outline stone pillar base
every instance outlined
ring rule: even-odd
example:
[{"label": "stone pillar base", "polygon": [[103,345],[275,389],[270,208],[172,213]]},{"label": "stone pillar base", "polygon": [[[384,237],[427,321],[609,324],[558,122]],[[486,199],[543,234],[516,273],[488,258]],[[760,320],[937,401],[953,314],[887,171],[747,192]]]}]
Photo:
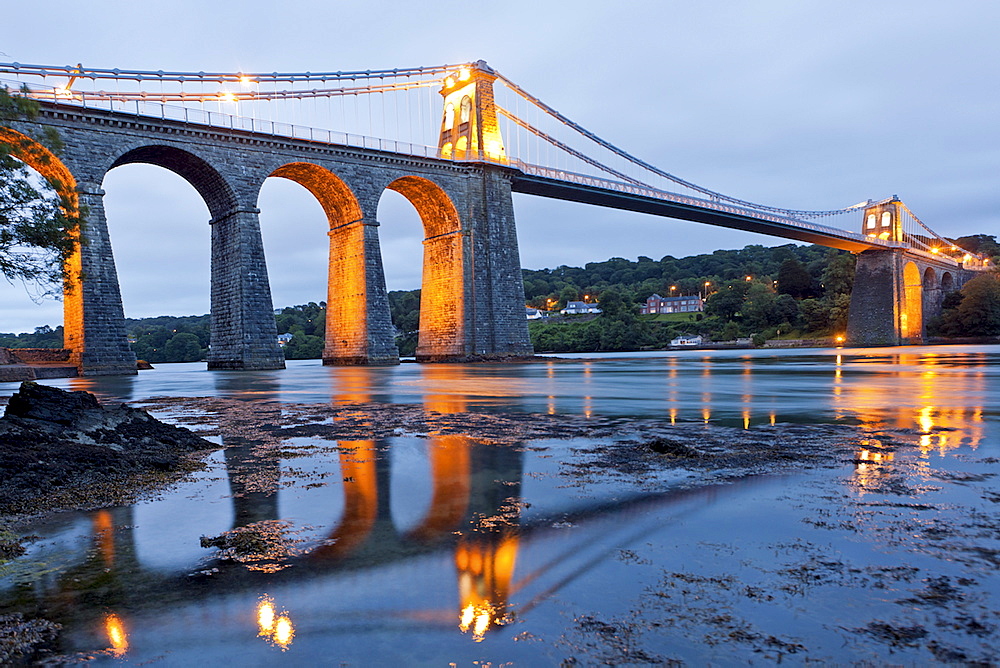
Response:
[{"label": "stone pillar base", "polygon": [[285,360],[282,358],[277,360],[273,359],[249,360],[209,360],[207,363],[208,370],[276,370],[285,368]]},{"label": "stone pillar base", "polygon": [[492,362],[501,363],[522,361],[534,359],[534,354],[518,354],[514,353],[506,354],[494,353],[490,354],[468,355],[426,354],[419,353],[415,356],[418,363],[488,363]]},{"label": "stone pillar base", "polygon": [[388,366],[401,364],[398,356],[373,357],[363,356],[348,356],[344,357],[339,357],[323,358],[323,366]]}]

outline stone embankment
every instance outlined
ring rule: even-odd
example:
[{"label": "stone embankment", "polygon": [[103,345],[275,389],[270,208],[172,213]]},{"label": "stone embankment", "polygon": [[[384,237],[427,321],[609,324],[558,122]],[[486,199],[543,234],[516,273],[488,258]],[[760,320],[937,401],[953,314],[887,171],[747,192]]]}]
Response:
[{"label": "stone embankment", "polygon": [[70,351],[65,349],[18,349],[0,348],[0,382],[15,382],[54,378],[74,377],[78,375],[77,368],[70,360]]}]

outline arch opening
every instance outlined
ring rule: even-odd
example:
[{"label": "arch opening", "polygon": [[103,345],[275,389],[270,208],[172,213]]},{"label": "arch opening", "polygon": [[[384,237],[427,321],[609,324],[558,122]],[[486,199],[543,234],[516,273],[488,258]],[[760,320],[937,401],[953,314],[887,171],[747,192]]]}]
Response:
[{"label": "arch opening", "polygon": [[932,290],[937,287],[936,272],[932,267],[929,267],[924,270],[923,277],[922,286],[924,290]]},{"label": "arch opening", "polygon": [[171,171],[185,179],[203,198],[213,219],[222,218],[237,209],[238,204],[236,196],[232,189],[215,168],[202,158],[185,150],[170,146],[153,144],[137,147],[127,151],[118,157],[112,164],[109,170],[128,164],[143,163],[158,166]]},{"label": "arch opening", "polygon": [[923,286],[921,274],[914,262],[907,262],[904,267],[903,276],[903,307],[900,314],[900,336],[904,339],[920,339],[923,335],[922,300]]},{"label": "arch opening", "polygon": [[123,312],[127,318],[148,318],[160,316],[195,316],[175,328],[153,323],[134,328],[130,347],[138,358],[153,363],[203,361],[209,349],[210,311],[211,251],[210,228],[206,225],[210,212],[204,198],[190,182],[173,171],[157,165],[145,163],[125,163],[106,173],[101,184],[106,194],[102,198],[120,291]]},{"label": "arch opening", "polygon": [[941,288],[942,292],[946,293],[951,292],[955,290],[954,277],[950,272],[943,272],[941,279]]},{"label": "arch opening", "polygon": [[[51,188],[70,222],[79,215],[79,199],[76,179],[67,166],[45,146],[30,137],[8,127],[0,127],[0,143],[8,147],[9,155],[27,166],[32,172],[29,176],[29,181],[37,181],[38,186]],[[31,321],[24,317],[3,316],[5,328],[27,331],[31,328],[38,334],[41,327],[43,335],[49,331],[49,325],[40,321],[46,320],[63,322],[55,322],[54,336],[42,337],[51,340],[47,345],[55,345],[59,329],[62,324],[74,327],[73,332],[66,332],[62,346],[76,350],[82,340],[82,321],[72,316],[80,309],[81,291],[79,287],[82,263],[78,244],[73,243],[74,249],[64,261],[63,304],[44,302],[37,295],[30,298],[40,306],[32,310]],[[0,295],[4,291],[12,297],[3,299],[4,304],[16,304],[21,298],[13,296],[15,291],[20,292],[23,288],[13,285],[0,285]],[[71,239],[76,240],[80,231],[72,228],[69,233]],[[40,292],[47,294],[48,285],[43,285]]]},{"label": "arch opening", "polygon": [[[363,363],[367,360],[370,287],[366,262],[368,242],[363,211],[357,198],[349,186],[338,176],[327,168],[312,163],[296,162],[279,166],[268,176],[293,182],[311,194],[326,218],[327,244],[318,244],[302,240],[315,238],[304,230],[314,218],[315,211],[299,210],[311,220],[305,225],[284,226],[281,243],[286,252],[280,253],[288,271],[277,271],[279,289],[277,294],[313,294],[313,288],[303,286],[303,274],[307,274],[306,282],[322,295],[319,299],[325,306],[325,316],[322,326],[310,320],[303,332],[303,343],[308,344],[308,350],[299,350],[299,345],[292,341],[285,345],[294,345],[290,355],[315,358],[320,347],[322,357],[326,362],[349,363]],[[325,259],[326,290],[320,288],[323,271],[319,252],[324,246],[327,250]],[[293,202],[286,189],[283,201],[287,206]],[[289,257],[294,261],[300,259],[303,263],[293,267],[288,265]],[[311,308],[314,298],[302,300]]]},{"label": "arch opening", "polygon": [[432,361],[465,356],[466,261],[465,238],[457,210],[451,199],[440,186],[427,179],[414,176],[405,176],[394,181],[386,187],[404,196],[415,208],[420,218],[424,232],[418,343],[416,353],[417,361]]}]

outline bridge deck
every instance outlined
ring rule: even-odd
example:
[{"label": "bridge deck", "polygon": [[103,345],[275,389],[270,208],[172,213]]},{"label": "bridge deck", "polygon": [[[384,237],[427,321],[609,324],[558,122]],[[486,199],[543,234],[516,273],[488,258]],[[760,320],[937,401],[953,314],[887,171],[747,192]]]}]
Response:
[{"label": "bridge deck", "polygon": [[516,192],[685,220],[786,238],[856,252],[876,248],[904,248],[908,245],[867,238],[860,234],[777,216],[762,217],[758,212],[744,212],[738,207],[719,205],[693,198],[680,197],[668,199],[656,191],[633,188],[619,190],[610,188],[596,180],[572,181],[519,171],[512,186]]}]

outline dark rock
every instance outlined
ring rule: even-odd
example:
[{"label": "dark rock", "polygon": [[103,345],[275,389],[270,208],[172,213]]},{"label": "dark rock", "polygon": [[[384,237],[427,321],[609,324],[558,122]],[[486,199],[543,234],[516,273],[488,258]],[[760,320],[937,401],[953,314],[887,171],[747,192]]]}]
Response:
[{"label": "dark rock", "polygon": [[149,370],[155,368],[148,361],[139,359],[136,363],[137,370]]},{"label": "dark rock", "polygon": [[0,512],[16,512],[32,498],[77,485],[119,480],[143,472],[172,470],[178,467],[184,454],[218,447],[186,429],[162,423],[144,411],[123,405],[103,408],[92,394],[85,392],[70,392],[26,381],[10,399],[5,414],[0,420]]},{"label": "dark rock", "polygon": [[4,417],[16,417],[68,425],[81,418],[86,411],[100,410],[100,406],[95,396],[87,392],[68,392],[52,387],[31,382],[22,382],[18,392],[11,396]]},{"label": "dark rock", "polygon": [[699,458],[703,456],[702,452],[680,441],[661,437],[655,437],[645,442],[646,447],[657,453],[674,457],[687,458]]}]

